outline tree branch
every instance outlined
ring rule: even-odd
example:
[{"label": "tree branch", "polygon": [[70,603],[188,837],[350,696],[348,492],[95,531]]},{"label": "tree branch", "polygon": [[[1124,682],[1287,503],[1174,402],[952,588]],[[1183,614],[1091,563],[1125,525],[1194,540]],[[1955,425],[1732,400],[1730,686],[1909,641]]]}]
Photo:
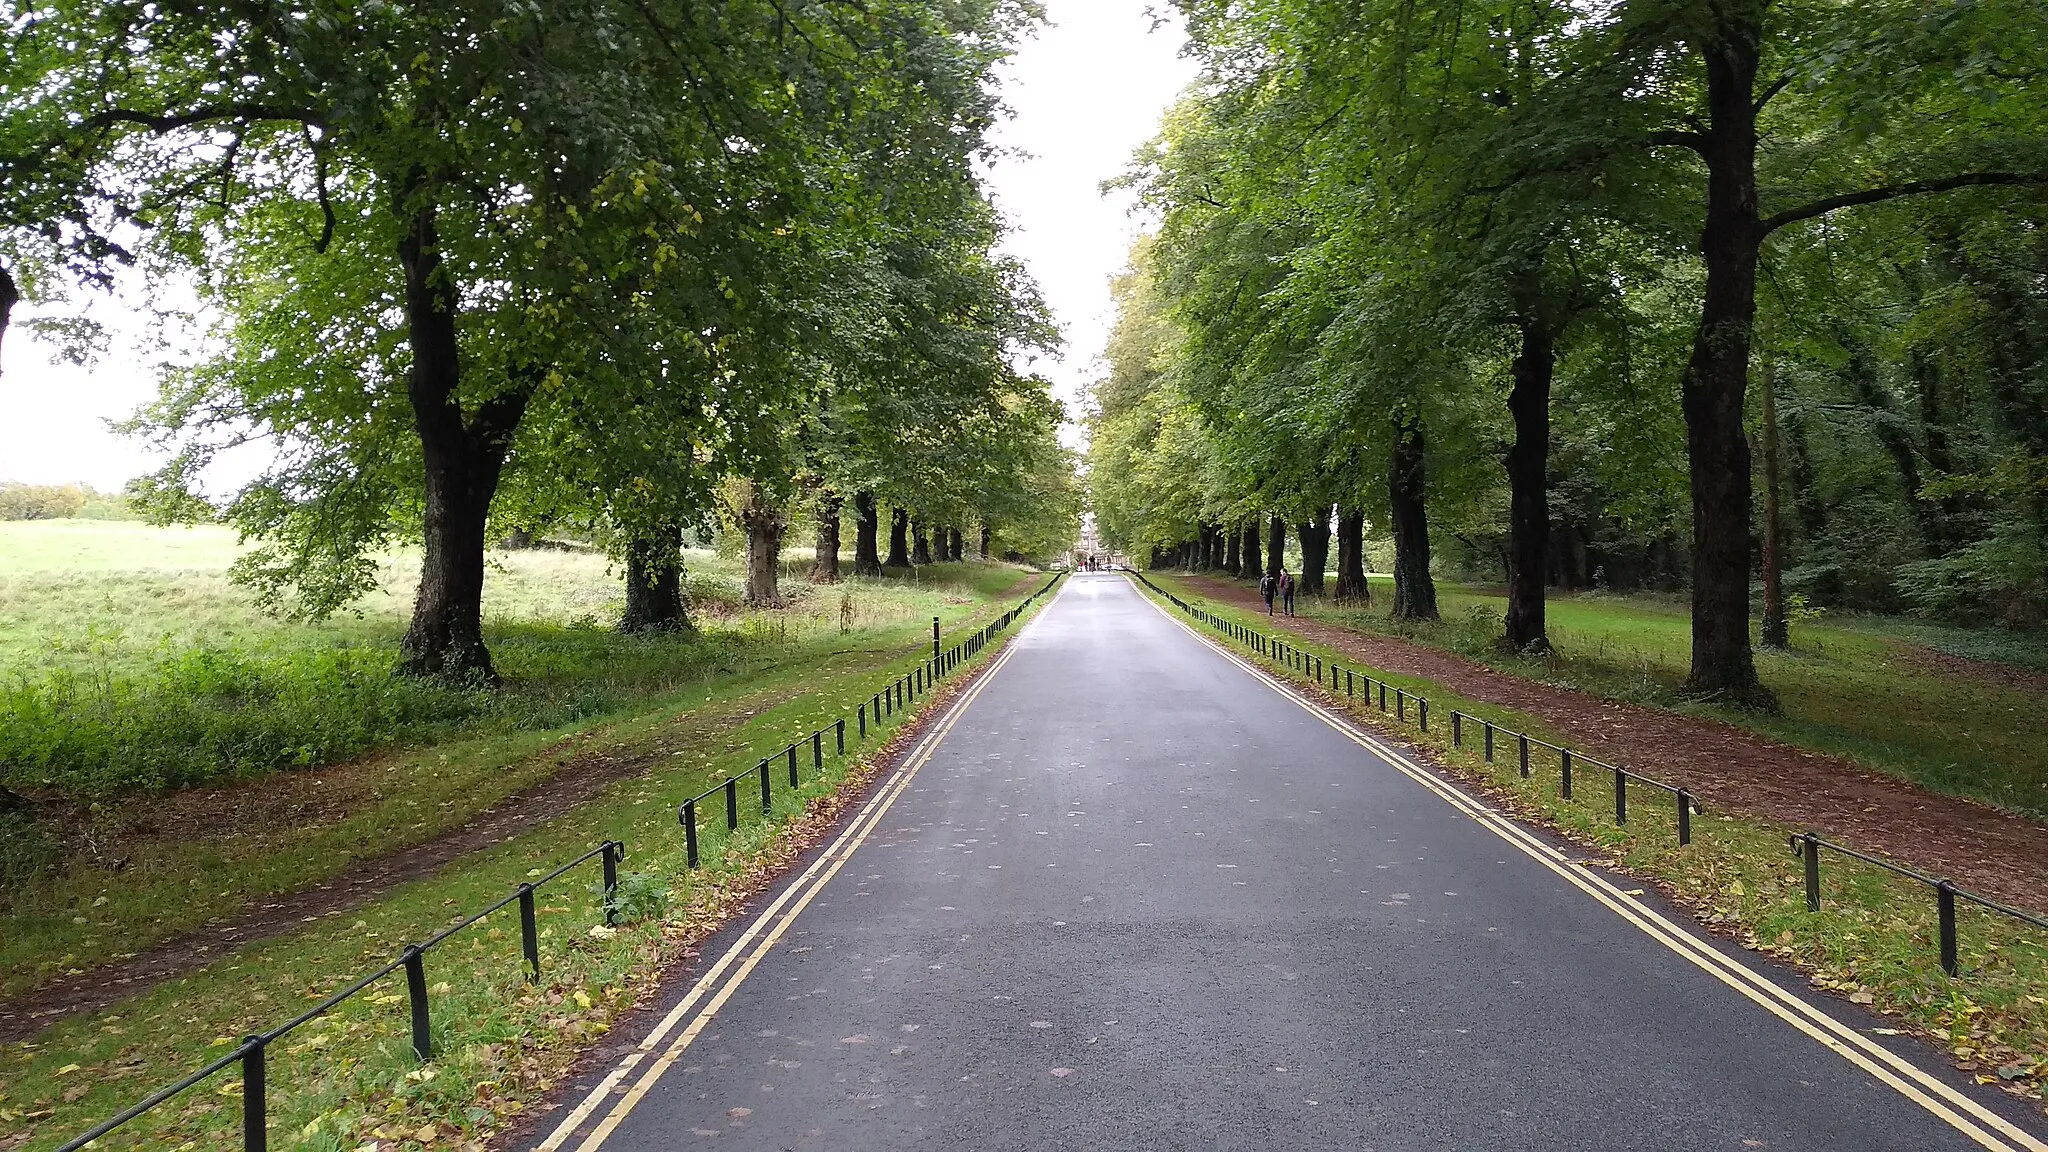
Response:
[{"label": "tree branch", "polygon": [[1753,103],[1753,112],[1758,113],[1795,78],[1795,73],[1787,72],[1774,81]]},{"label": "tree branch", "polygon": [[1704,155],[1706,137],[1701,133],[1694,131],[1659,130],[1650,132],[1646,137],[1647,144],[1652,147],[1667,146],[1682,147]]},{"label": "tree branch", "polygon": [[135,124],[161,134],[196,125],[226,120],[260,121],[265,120],[291,121],[314,127],[325,127],[324,117],[312,110],[249,102],[207,106],[180,113],[157,114],[128,109],[108,109],[88,118],[82,126],[88,130],[110,127],[116,124]]},{"label": "tree branch", "polygon": [[1970,186],[2004,186],[2038,184],[2048,184],[2048,169],[2034,173],[1992,172],[1967,173],[1939,179],[1902,183],[1824,198],[1767,218],[1760,225],[1760,238],[1786,225],[1813,218],[1844,208],[1880,202],[1914,195],[1938,193]]}]

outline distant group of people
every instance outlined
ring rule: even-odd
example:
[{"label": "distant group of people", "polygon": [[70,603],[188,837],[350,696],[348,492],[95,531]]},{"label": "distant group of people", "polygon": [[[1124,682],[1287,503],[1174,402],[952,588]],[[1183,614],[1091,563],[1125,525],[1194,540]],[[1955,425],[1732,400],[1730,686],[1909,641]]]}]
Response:
[{"label": "distant group of people", "polygon": [[1261,577],[1259,588],[1269,616],[1273,616],[1276,598],[1280,601],[1284,615],[1290,617],[1295,616],[1296,581],[1290,573],[1283,569],[1276,575],[1269,573]]}]

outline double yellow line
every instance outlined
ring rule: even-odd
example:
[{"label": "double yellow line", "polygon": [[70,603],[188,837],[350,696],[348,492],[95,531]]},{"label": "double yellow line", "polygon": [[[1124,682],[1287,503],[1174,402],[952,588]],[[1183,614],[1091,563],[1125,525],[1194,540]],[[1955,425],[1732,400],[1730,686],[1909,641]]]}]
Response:
[{"label": "double yellow line", "polygon": [[865,841],[961,717],[1016,651],[1014,645],[1005,648],[975,683],[948,707],[938,722],[916,744],[897,771],[821,855],[771,902],[666,1016],[537,1146],[535,1152],[561,1152],[594,1117],[601,1117],[575,1147],[575,1152],[595,1152],[712,1021],[745,979],[783,937],[799,915]]},{"label": "double yellow line", "polygon": [[2047,1145],[1934,1075],[1922,1069],[1704,941],[1602,877],[1570,863],[1569,858],[1497,810],[1439,778],[1382,742],[1181,620],[1140,591],[1139,595],[1170,621],[1266,685],[1430,791],[1673,952],[1911,1100],[1991,1152],[2048,1152]]}]

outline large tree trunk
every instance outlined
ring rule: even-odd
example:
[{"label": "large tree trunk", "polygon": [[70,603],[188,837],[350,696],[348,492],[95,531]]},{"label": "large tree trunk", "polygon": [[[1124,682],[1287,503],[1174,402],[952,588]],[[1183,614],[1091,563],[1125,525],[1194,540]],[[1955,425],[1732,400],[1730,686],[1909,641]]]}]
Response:
[{"label": "large tree trunk", "polygon": [[1242,538],[1242,562],[1241,575],[1254,579],[1263,573],[1261,545],[1261,520],[1257,516],[1241,526]]},{"label": "large tree trunk", "polygon": [[1232,527],[1225,530],[1225,554],[1223,566],[1225,572],[1232,577],[1240,576],[1242,570],[1241,549],[1243,533],[1240,528]]},{"label": "large tree trunk", "polygon": [[424,556],[411,624],[401,643],[400,671],[413,675],[495,684],[496,676],[481,633],[481,599],[484,581],[487,516],[511,442],[531,394],[531,385],[521,385],[482,402],[473,415],[465,418],[459,394],[461,375],[457,330],[457,304],[439,252],[433,207],[415,208],[398,250],[405,277],[405,306],[411,359],[408,388],[424,463]]},{"label": "large tree trunk", "polygon": [[1430,565],[1430,549],[1426,509],[1426,463],[1424,431],[1418,418],[1404,417],[1396,421],[1394,446],[1390,455],[1389,482],[1392,527],[1395,547],[1393,614],[1397,619],[1434,620],[1439,616]]},{"label": "large tree trunk", "polygon": [[814,583],[836,583],[840,578],[839,555],[843,498],[828,487],[820,490],[815,509],[817,524],[815,540],[815,557],[809,579]]},{"label": "large tree trunk", "polygon": [[1685,688],[1692,695],[1775,711],[1776,700],[1757,678],[1749,634],[1750,595],[1751,467],[1744,417],[1758,255],[1762,237],[1755,166],[1757,144],[1755,90],[1761,31],[1761,3],[1718,5],[1712,28],[1701,48],[1706,70],[1709,114],[1700,149],[1708,170],[1706,210],[1700,245],[1707,276],[1699,326],[1684,378],[1681,402],[1686,423],[1694,524],[1691,669]]},{"label": "large tree trunk", "polygon": [[882,564],[878,554],[878,541],[879,519],[876,499],[871,491],[862,490],[855,493],[854,504],[857,517],[854,574],[858,576],[873,576],[882,574]]},{"label": "large tree trunk", "polygon": [[1338,512],[1337,538],[1338,546],[1337,579],[1334,598],[1341,603],[1370,603],[1369,585],[1365,571],[1363,544],[1364,512],[1357,509],[1345,509],[1340,505]]},{"label": "large tree trunk", "polygon": [[957,525],[948,528],[948,561],[959,562],[964,560],[964,539],[962,530]]},{"label": "large tree trunk", "polygon": [[1508,560],[1508,602],[1505,625],[1505,642],[1519,652],[1547,651],[1546,586],[1549,516],[1547,478],[1550,425],[1550,403],[1556,352],[1550,327],[1526,311],[1520,323],[1521,348],[1512,365],[1513,385],[1508,401],[1516,435],[1506,460],[1511,496]]},{"label": "large tree trunk", "polygon": [[989,560],[992,540],[992,529],[984,523],[979,529],[978,554],[980,559]]},{"label": "large tree trunk", "polygon": [[1782,584],[1782,545],[1780,449],[1776,407],[1774,366],[1766,350],[1760,375],[1761,417],[1765,480],[1764,530],[1761,549],[1763,597],[1762,645],[1782,650],[1789,648],[1789,630]]},{"label": "large tree trunk", "polygon": [[690,629],[682,592],[683,567],[679,531],[672,526],[629,541],[626,550],[626,605],[619,627],[624,632],[678,631]]},{"label": "large tree trunk", "polygon": [[927,525],[921,517],[912,520],[912,547],[911,560],[913,565],[922,566],[933,563]]},{"label": "large tree trunk", "polygon": [[911,562],[908,543],[910,518],[908,510],[898,507],[892,509],[889,553],[884,565],[891,567],[908,567]]},{"label": "large tree trunk", "polygon": [[1329,509],[1325,508],[1302,522],[1299,529],[1303,562],[1299,591],[1303,595],[1324,596],[1326,589],[1326,572],[1331,532],[1327,517]]},{"label": "large tree trunk", "polygon": [[779,594],[779,558],[786,521],[782,511],[771,504],[759,486],[751,482],[744,482],[745,492],[739,506],[739,518],[747,537],[747,577],[744,601],[752,607],[782,608],[785,604]]},{"label": "large tree trunk", "polygon": [[13,307],[19,302],[20,296],[16,283],[5,266],[0,266],[0,350],[4,350],[4,340]]},{"label": "large tree trunk", "polygon": [[1270,515],[1267,540],[1267,559],[1266,574],[1277,578],[1283,569],[1285,554],[1285,535],[1286,531],[1284,518],[1277,512]]}]

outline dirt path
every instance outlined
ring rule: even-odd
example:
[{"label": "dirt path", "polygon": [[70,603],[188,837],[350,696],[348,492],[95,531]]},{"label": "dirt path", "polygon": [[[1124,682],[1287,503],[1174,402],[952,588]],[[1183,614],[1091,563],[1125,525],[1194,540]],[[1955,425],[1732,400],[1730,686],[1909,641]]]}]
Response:
[{"label": "dirt path", "polygon": [[[2048,826],[1972,801],[1938,794],[1839,757],[1802,750],[1717,720],[1671,713],[1537,682],[1406,640],[1367,634],[1299,616],[1285,624],[1295,632],[1374,667],[1433,680],[1464,696],[1541,717],[1574,745],[1605,759],[1687,786],[1711,809],[1752,816],[1823,834],[1954,880],[1968,889],[2032,910],[2048,909]],[[1262,608],[1255,588],[1212,578],[1190,577],[1183,582],[1203,596],[1241,608]]]},{"label": "dirt path", "polygon": [[[569,756],[555,773],[483,810],[458,827],[398,850],[352,861],[329,881],[274,897],[151,946],[130,957],[65,975],[0,1002],[0,1044],[22,1040],[66,1015],[103,1009],[165,981],[201,968],[227,952],[365,904],[401,884],[430,875],[459,858],[503,842],[590,801],[612,782],[642,774],[670,754],[653,745],[629,755],[595,751]],[[353,765],[177,795],[168,809],[152,821],[151,834],[194,834],[269,821],[267,831],[336,820],[356,805],[379,802],[373,789],[354,787]],[[691,727],[722,727],[780,703],[791,693],[771,697],[753,694],[689,716]],[[560,746],[538,753],[545,758],[563,755]]]}]

